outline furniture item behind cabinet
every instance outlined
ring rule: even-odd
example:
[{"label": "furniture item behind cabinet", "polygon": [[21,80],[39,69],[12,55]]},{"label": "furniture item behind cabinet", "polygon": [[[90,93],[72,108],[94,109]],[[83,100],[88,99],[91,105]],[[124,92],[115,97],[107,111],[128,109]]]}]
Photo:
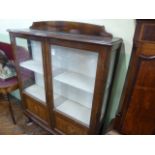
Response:
[{"label": "furniture item behind cabinet", "polygon": [[130,63],[127,76],[125,85],[124,90],[121,101],[121,106],[120,111],[117,116],[116,119],[115,128],[120,132],[123,134],[155,134],[155,20],[137,20],[137,24],[136,29],[134,40],[134,45]]},{"label": "furniture item behind cabinet", "polygon": [[[9,109],[11,116],[12,119],[14,124],[16,124],[16,122],[13,110],[12,103],[10,97],[10,93],[18,89],[19,88],[18,85],[18,81],[16,77],[13,77],[13,78],[6,80],[4,80],[0,79],[0,94],[2,98],[7,100],[9,104]],[[6,43],[0,42],[0,50],[3,50],[9,59],[9,60],[13,60],[13,54],[12,50],[11,45]]]},{"label": "furniture item behind cabinet", "polygon": [[[122,40],[117,38],[113,38],[112,35],[106,32],[103,27],[95,25],[71,22],[34,22],[30,29],[25,30],[9,30],[11,41],[13,46],[20,83],[20,89],[25,109],[25,113],[28,117],[53,134],[99,134],[103,121],[104,113],[105,111],[114,73],[118,55]],[[21,58],[21,53],[23,53],[23,58],[19,60],[19,55]]]}]

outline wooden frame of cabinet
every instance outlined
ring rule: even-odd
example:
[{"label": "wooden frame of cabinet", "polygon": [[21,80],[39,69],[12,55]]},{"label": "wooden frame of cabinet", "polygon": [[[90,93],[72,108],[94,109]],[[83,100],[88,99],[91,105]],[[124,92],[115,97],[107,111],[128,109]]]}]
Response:
[{"label": "wooden frame of cabinet", "polygon": [[118,113],[115,120],[115,129],[119,131],[120,133],[125,134],[155,134],[155,113],[154,115],[155,107],[154,97],[155,89],[155,70],[154,72],[155,64],[155,20],[137,20],[136,23],[136,29],[134,39],[134,43],[130,62],[126,79],[121,99],[120,104],[119,112]]},{"label": "wooden frame of cabinet", "polygon": [[[30,29],[26,30],[8,30],[10,34],[10,37],[15,57],[18,76],[20,84],[20,92],[24,107],[24,111],[27,116],[41,126],[53,134],[99,134],[102,125],[107,103],[107,98],[109,97],[113,80],[115,70],[122,40],[118,38],[113,38],[112,35],[106,32],[103,26],[100,26],[89,24],[70,22],[34,22]],[[95,79],[94,85],[94,89],[92,101],[92,107],[90,110],[90,122],[88,125],[61,112],[56,110],[54,106],[54,98],[52,64],[52,57],[50,52],[52,52],[54,46],[82,50],[79,52],[85,52],[90,51],[93,53],[97,53],[98,57],[97,59]],[[46,106],[42,105],[41,101],[27,93],[24,92],[22,81],[22,77],[19,63],[18,58],[18,51],[21,47],[17,46],[16,38],[23,38],[28,40],[28,42],[35,41],[39,41],[41,45],[43,68],[43,72],[45,88],[45,98]],[[104,92],[107,86],[108,82],[108,88],[106,96],[104,96]]]}]

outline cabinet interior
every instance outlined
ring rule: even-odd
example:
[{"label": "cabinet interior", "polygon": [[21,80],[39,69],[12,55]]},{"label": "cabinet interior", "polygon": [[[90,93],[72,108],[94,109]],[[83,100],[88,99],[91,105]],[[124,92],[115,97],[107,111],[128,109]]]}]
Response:
[{"label": "cabinet interior", "polygon": [[58,97],[54,98],[54,100],[55,110],[60,111],[69,116],[87,125],[88,127],[90,120],[90,116],[91,112],[93,95],[94,91],[94,87],[96,75],[96,71],[98,58],[98,53],[93,51],[86,51],[84,50],[71,48],[52,45],[51,48],[52,67],[53,77],[53,86],[54,93]]},{"label": "cabinet interior", "polygon": [[[50,53],[52,62],[51,66],[53,78],[54,102],[55,110],[60,111],[65,114],[83,123],[88,126],[89,125],[92,105],[92,101],[93,97],[96,72],[98,57],[98,53],[93,51],[88,51],[77,49],[52,45],[51,44],[51,49]],[[29,70],[33,72],[34,78],[34,83],[28,87],[26,87],[24,91],[25,93],[34,97],[40,100],[43,104],[46,102],[44,82],[44,74],[43,67],[41,46],[40,42],[31,40],[29,45],[28,43],[25,47],[29,53],[29,59],[25,60],[20,63],[20,67]],[[31,45],[31,49],[27,48]]]}]

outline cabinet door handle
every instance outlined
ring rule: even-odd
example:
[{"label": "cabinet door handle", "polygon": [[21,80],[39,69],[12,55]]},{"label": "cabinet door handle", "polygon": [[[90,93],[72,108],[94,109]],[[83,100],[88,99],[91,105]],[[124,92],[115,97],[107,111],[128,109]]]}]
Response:
[{"label": "cabinet door handle", "polygon": [[155,55],[153,56],[140,55],[139,58],[147,60],[150,60],[155,59]]}]

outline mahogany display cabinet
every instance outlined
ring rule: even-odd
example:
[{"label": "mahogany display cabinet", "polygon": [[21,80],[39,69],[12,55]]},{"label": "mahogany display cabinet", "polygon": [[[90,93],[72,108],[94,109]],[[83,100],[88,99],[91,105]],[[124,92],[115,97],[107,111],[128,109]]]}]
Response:
[{"label": "mahogany display cabinet", "polygon": [[10,37],[16,61],[16,65],[20,87],[20,91],[24,109],[24,113],[32,120],[48,131],[53,134],[99,134],[103,123],[103,120],[112,84],[118,57],[122,40],[118,38],[115,38],[110,34],[105,31],[104,26],[100,26],[89,24],[73,22],[51,21],[45,22],[34,22],[30,29],[16,30],[8,30],[10,34]]}]

